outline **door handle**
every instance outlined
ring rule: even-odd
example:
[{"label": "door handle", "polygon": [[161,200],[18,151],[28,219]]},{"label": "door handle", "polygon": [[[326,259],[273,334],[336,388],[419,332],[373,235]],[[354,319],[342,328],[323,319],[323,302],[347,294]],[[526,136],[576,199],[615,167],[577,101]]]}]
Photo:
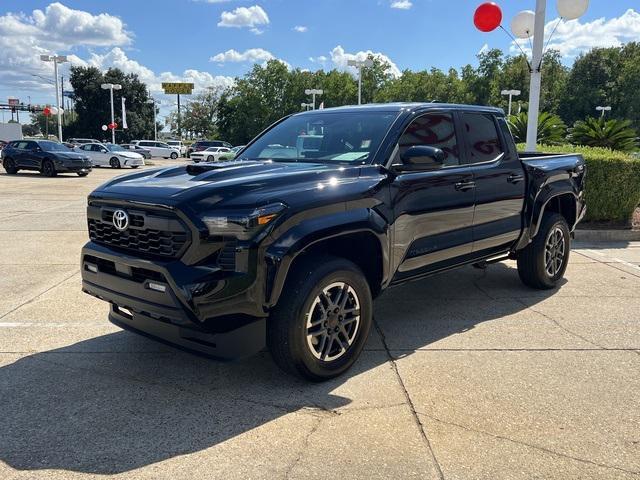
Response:
[{"label": "door handle", "polygon": [[507,180],[509,183],[513,183],[515,184],[520,182],[524,180],[524,176],[520,174],[511,174],[507,179]]},{"label": "door handle", "polygon": [[458,191],[464,191],[472,189],[476,188],[475,187],[475,182],[473,181],[463,181],[461,182],[457,182],[455,185],[455,189]]}]

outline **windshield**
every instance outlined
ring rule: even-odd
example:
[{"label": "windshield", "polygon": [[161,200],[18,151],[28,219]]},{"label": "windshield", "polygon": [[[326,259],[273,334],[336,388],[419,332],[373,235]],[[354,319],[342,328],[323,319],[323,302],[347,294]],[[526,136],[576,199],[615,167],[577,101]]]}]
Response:
[{"label": "windshield", "polygon": [[73,151],[64,145],[56,142],[50,141],[40,141],[39,144],[43,151],[53,152],[54,151],[61,151],[68,152]]},{"label": "windshield", "polygon": [[307,161],[327,163],[367,163],[371,161],[384,137],[398,114],[391,112],[368,112],[325,112],[292,116],[274,127],[243,151],[242,159],[270,159],[276,161]]},{"label": "windshield", "polygon": [[108,150],[113,152],[122,151],[126,151],[126,149],[119,145],[113,144],[107,144],[104,146],[106,146]]}]

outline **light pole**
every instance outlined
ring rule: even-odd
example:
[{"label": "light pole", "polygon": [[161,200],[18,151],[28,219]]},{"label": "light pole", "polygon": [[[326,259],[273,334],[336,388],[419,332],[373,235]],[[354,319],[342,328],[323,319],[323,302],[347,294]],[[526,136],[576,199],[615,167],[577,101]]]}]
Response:
[{"label": "light pole", "polygon": [[510,97],[509,98],[508,105],[508,116],[511,116],[512,106],[512,97],[514,96],[518,96],[522,93],[520,92],[522,91],[513,89],[511,90],[503,90],[501,91],[501,95]]},{"label": "light pole", "polygon": [[62,132],[62,123],[61,118],[62,112],[62,108],[60,104],[60,91],[58,81],[58,64],[63,63],[68,61],[67,56],[59,55],[40,55],[40,60],[47,62],[53,62],[54,66],[55,85],[56,95],[56,101],[58,125],[58,133],[59,141],[62,142],[63,141]]},{"label": "light pole", "polygon": [[301,108],[304,108],[307,112],[311,106],[312,108],[313,106],[313,104],[311,103],[303,103],[305,102],[301,103]]},{"label": "light pole", "polygon": [[541,67],[544,43],[544,32],[546,13],[546,0],[536,0],[536,4],[532,56],[528,116],[526,146],[526,150],[531,152],[536,151],[539,110],[541,87]]},{"label": "light pole", "polygon": [[347,65],[355,67],[358,69],[358,105],[361,105],[362,101],[362,69],[365,67],[369,68],[373,66],[373,62],[372,59],[368,58],[362,61],[358,60],[348,60]]},{"label": "light pole", "polygon": [[596,111],[600,111],[601,113],[601,117],[602,119],[605,115],[605,112],[613,110],[611,106],[597,106],[596,109]]},{"label": "light pole", "polygon": [[101,85],[102,89],[110,91],[110,95],[111,117],[111,126],[114,128],[111,128],[112,134],[112,143],[115,144],[115,124],[114,111],[114,107],[113,90],[122,90],[122,85],[118,84],[106,83]]},{"label": "light pole", "polygon": [[154,98],[150,98],[146,103],[154,105],[153,106],[153,111],[154,131],[154,141],[157,141],[157,130],[156,111],[156,103]]},{"label": "light pole", "polygon": [[312,109],[315,110],[316,100],[316,95],[321,95],[325,92],[321,89],[306,89],[305,92],[306,95],[312,95]]}]

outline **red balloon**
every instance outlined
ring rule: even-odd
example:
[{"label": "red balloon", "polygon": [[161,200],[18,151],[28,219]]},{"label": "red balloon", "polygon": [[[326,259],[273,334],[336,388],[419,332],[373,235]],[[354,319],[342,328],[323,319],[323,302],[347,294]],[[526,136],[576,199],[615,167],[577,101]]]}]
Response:
[{"label": "red balloon", "polygon": [[51,115],[51,111],[50,107],[45,107],[43,110],[43,114],[46,116],[50,116]]},{"label": "red balloon", "polygon": [[488,2],[480,5],[476,10],[474,16],[474,23],[477,29],[483,32],[491,32],[500,26],[502,19],[502,12],[499,6],[494,2]]}]

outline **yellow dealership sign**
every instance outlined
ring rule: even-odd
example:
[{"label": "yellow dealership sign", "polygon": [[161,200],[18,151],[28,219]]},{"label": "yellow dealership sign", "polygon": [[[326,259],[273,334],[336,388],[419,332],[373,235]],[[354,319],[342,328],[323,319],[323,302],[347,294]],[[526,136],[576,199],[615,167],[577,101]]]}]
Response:
[{"label": "yellow dealership sign", "polygon": [[195,84],[191,83],[173,82],[171,83],[162,83],[162,87],[165,94],[191,94]]}]

